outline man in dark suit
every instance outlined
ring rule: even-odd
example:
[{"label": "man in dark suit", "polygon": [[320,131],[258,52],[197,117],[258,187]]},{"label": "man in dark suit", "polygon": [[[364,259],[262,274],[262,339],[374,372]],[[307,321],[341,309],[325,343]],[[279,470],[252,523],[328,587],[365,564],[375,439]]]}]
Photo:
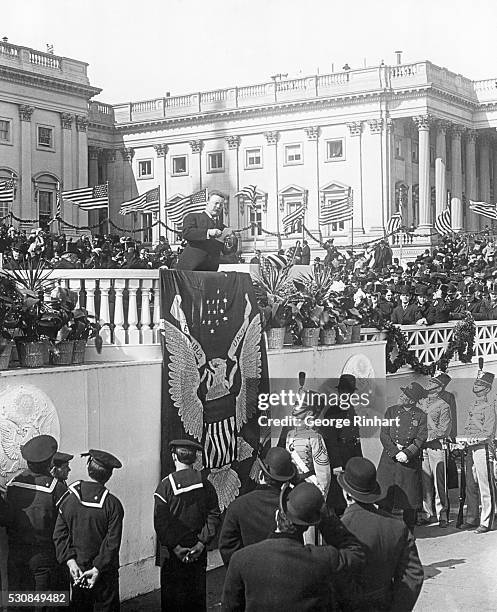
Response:
[{"label": "man in dark suit", "polygon": [[418,319],[418,307],[414,304],[410,304],[410,289],[407,285],[403,285],[400,290],[400,305],[393,309],[391,318],[391,322],[395,324],[408,325],[415,324]]},{"label": "man in dark suit", "polygon": [[256,489],[237,498],[228,507],[219,540],[219,550],[226,567],[234,553],[244,547],[265,540],[276,528],[275,513],[278,507],[280,494],[282,485],[290,480],[295,476],[296,470],[292,462],[290,452],[280,447],[274,447],[269,449],[264,460],[259,457],[260,471],[260,484]]},{"label": "man in dark suit", "polygon": [[406,612],[413,609],[422,587],[424,575],[414,538],[405,524],[386,512],[378,509],[374,504],[382,497],[382,491],[376,479],[376,469],[372,462],[364,458],[352,458],[348,463],[344,473],[337,478],[347,498],[348,506],[342,518],[342,523],[364,545],[366,552],[366,565],[357,577],[358,589],[351,589],[349,584],[344,584],[344,588],[340,590],[341,608],[344,612],[349,610],[369,612],[390,610],[398,612]]},{"label": "man in dark suit", "polygon": [[219,261],[224,242],[217,240],[226,226],[219,220],[225,197],[218,191],[211,191],[203,212],[187,214],[184,219],[182,233],[183,239],[187,241],[187,245],[181,254],[175,268],[182,270],[207,271],[218,271]]},{"label": "man in dark suit", "polygon": [[355,538],[339,550],[333,546],[303,545],[303,532],[310,526],[320,523],[323,500],[320,490],[313,484],[305,482],[298,485],[288,495],[288,488],[282,491],[280,506],[276,515],[277,528],[270,538],[237,551],[231,559],[225,581],[222,599],[222,610],[227,611],[244,610],[248,612],[259,610],[277,610],[322,611],[334,609],[335,597],[333,586],[337,576],[348,571],[359,572],[364,562],[364,551]]}]

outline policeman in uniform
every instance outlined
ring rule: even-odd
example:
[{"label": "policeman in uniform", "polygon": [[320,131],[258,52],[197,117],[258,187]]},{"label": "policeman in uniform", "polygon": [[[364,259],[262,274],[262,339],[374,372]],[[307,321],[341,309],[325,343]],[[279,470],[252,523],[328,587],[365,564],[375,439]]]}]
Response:
[{"label": "policeman in uniform", "polygon": [[57,441],[50,435],[41,435],[33,438],[21,447],[21,454],[28,464],[27,469],[7,483],[6,501],[8,509],[6,522],[9,548],[8,563],[8,571],[9,591],[52,591],[57,583],[57,562],[52,538],[57,516],[57,501],[64,492],[65,486],[58,482],[50,473],[52,457],[57,450]]},{"label": "policeman in uniform", "polygon": [[379,505],[385,510],[390,512],[395,508],[402,509],[405,523],[413,530],[416,518],[416,510],[422,504],[421,463],[422,449],[428,435],[426,415],[417,404],[427,396],[427,392],[420,384],[413,382],[409,387],[401,387],[401,394],[399,398],[399,404],[387,408],[384,419],[389,419],[389,424],[382,426],[380,436],[383,449],[378,468],[377,477],[382,489],[387,494]]},{"label": "policeman in uniform", "polygon": [[495,482],[493,474],[494,442],[496,426],[496,413],[494,401],[489,400],[488,396],[493,384],[494,374],[484,371],[481,376],[474,381],[473,392],[476,398],[469,410],[464,435],[468,442],[466,465],[466,493],[467,511],[465,528],[476,528],[475,533],[480,534],[490,531],[493,525],[495,510]]},{"label": "policeman in uniform", "polygon": [[[447,527],[447,514],[448,502],[446,494],[446,465],[444,443],[445,439],[450,435],[451,428],[450,407],[444,400],[439,397],[440,385],[437,379],[432,378],[427,388],[428,396],[422,404],[422,408],[427,417],[428,437],[423,448],[422,473],[423,497],[423,506],[425,518],[420,520],[420,524],[427,524],[432,521],[433,505],[435,510],[435,516],[439,523],[439,527],[443,528]],[[435,500],[433,500],[433,488],[435,492]]]},{"label": "policeman in uniform", "polygon": [[120,609],[119,586],[119,551],[121,543],[124,512],[121,502],[104,486],[112,475],[114,469],[121,468],[122,464],[114,455],[102,450],[91,449],[81,456],[88,456],[87,469],[90,481],[75,481],[70,485],[67,493],[59,505],[59,512],[53,536],[59,563],[67,565],[73,581],[71,609],[82,612],[95,611],[116,611]]},{"label": "policeman in uniform", "polygon": [[217,496],[213,485],[198,471],[192,468],[198,451],[202,451],[201,444],[188,440],[174,440],[169,443],[176,471],[170,474],[159,484],[155,493],[154,525],[160,544],[167,549],[168,558],[161,562],[161,610],[206,610],[206,580],[207,546],[214,538],[220,524],[220,513]]}]

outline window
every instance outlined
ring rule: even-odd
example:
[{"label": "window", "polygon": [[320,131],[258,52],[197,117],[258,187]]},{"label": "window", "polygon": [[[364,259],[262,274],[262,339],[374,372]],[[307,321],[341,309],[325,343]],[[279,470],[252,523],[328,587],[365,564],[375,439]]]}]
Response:
[{"label": "window", "polygon": [[172,175],[175,176],[184,175],[188,174],[187,156],[172,156]]},{"label": "window", "polygon": [[257,225],[252,225],[251,230],[251,236],[258,236],[262,235],[262,212],[260,204],[255,210],[250,206],[250,223]]},{"label": "window", "polygon": [[245,169],[258,168],[262,168],[262,151],[260,147],[255,148],[250,148],[245,150]]},{"label": "window", "polygon": [[398,159],[404,159],[403,156],[403,143],[401,138],[395,138],[395,157]]},{"label": "window", "polygon": [[53,150],[54,146],[53,139],[53,128],[45,126],[38,126],[38,130],[37,143],[39,148],[50,150]]},{"label": "window", "polygon": [[138,160],[138,178],[153,178],[153,163],[151,159],[146,160]]},{"label": "window", "polygon": [[335,232],[344,231],[345,227],[345,222],[343,221],[339,221],[341,222],[334,222],[329,225],[330,231],[331,232]]},{"label": "window", "polygon": [[285,146],[285,164],[290,165],[303,164],[302,144],[291,144]]},{"label": "window", "polygon": [[419,143],[417,142],[413,142],[412,145],[412,163],[418,164],[419,162]]},{"label": "window", "polygon": [[12,142],[11,137],[11,121],[7,119],[0,119],[0,143],[7,144]]},{"label": "window", "polygon": [[143,235],[143,239],[142,237],[143,242],[150,243],[152,242],[152,213],[142,213],[142,227],[144,228]]},{"label": "window", "polygon": [[344,143],[343,139],[335,139],[326,141],[326,161],[340,160],[344,159]]},{"label": "window", "polygon": [[224,152],[213,152],[207,154],[208,172],[224,172]]},{"label": "window", "polygon": [[46,191],[40,190],[38,193],[39,222],[40,228],[47,228],[48,224],[51,220],[53,216],[52,211],[53,203],[53,199],[54,193],[51,191]]},{"label": "window", "polygon": [[[286,205],[286,215],[290,215],[298,210],[302,205],[302,200],[296,200],[292,201],[288,201]],[[291,229],[292,233],[302,233],[302,217],[293,222]]]}]

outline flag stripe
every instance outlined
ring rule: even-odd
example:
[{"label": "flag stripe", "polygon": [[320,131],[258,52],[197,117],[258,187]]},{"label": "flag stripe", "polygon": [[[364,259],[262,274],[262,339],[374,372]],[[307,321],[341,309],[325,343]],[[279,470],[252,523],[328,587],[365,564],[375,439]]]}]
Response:
[{"label": "flag stripe", "polygon": [[327,225],[334,222],[346,221],[351,219],[353,215],[352,197],[348,196],[343,199],[325,202],[321,207],[319,225]]},{"label": "flag stripe", "polygon": [[297,209],[286,216],[282,220],[283,229],[285,232],[288,230],[294,231],[294,228],[298,221],[304,218],[305,214],[305,207],[302,205],[297,208]]},{"label": "flag stripe", "polygon": [[119,214],[124,215],[136,212],[152,212],[158,209],[159,205],[160,191],[158,186],[129,201],[123,203],[119,211]]},{"label": "flag stripe", "polygon": [[166,206],[166,212],[168,219],[172,222],[177,224],[181,223],[184,216],[194,212],[201,212],[204,210],[208,197],[207,187],[188,196],[183,197],[176,202]]},{"label": "flag stripe", "polygon": [[109,207],[108,192],[108,188],[107,183],[95,186],[64,191],[61,194],[62,202],[69,202],[74,204],[83,210],[93,210]]},{"label": "flag stripe", "polygon": [[395,213],[394,213],[389,220],[387,226],[387,234],[391,234],[399,230],[402,224],[402,213],[403,212],[399,211]]},{"label": "flag stripe", "polygon": [[14,180],[8,180],[0,183],[0,202],[13,202],[14,198]]},{"label": "flag stripe", "polygon": [[480,202],[469,200],[470,205],[469,208],[473,212],[491,219],[497,219],[497,215],[496,204],[492,204],[481,201]]},{"label": "flag stripe", "polygon": [[452,232],[451,209],[447,208],[438,215],[435,222],[435,229],[438,233],[442,235],[446,235]]}]

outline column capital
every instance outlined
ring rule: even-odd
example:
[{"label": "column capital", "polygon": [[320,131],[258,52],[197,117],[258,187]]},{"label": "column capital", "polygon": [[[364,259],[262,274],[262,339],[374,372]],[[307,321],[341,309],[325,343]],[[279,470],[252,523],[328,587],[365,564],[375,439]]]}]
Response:
[{"label": "column capital", "polygon": [[278,141],[279,137],[279,132],[277,131],[272,131],[268,132],[265,132],[264,135],[266,139],[268,145],[276,145]]},{"label": "column capital", "polygon": [[76,115],[76,122],[77,130],[80,132],[86,132],[88,127],[88,117],[84,115]]},{"label": "column capital", "polygon": [[239,148],[240,142],[240,136],[236,135],[230,135],[225,137],[225,140],[228,146],[228,149],[233,150],[235,150]]},{"label": "column capital", "polygon": [[320,130],[320,126],[308,126],[310,127],[305,127],[304,130],[306,132],[307,138],[310,141],[317,141],[319,137]]},{"label": "column capital", "polygon": [[73,124],[74,117],[72,114],[64,112],[60,114],[61,120],[61,124],[63,129],[71,129]]},{"label": "column capital", "polygon": [[490,145],[492,141],[487,133],[479,133],[477,137],[478,139],[478,144],[481,146],[488,146]]},{"label": "column capital", "polygon": [[133,148],[129,147],[124,147],[120,149],[120,152],[123,160],[126,161],[130,161],[133,159],[134,155],[135,152]]},{"label": "column capital", "polygon": [[351,122],[347,123],[347,126],[352,137],[353,136],[360,136],[362,132],[363,122],[361,121],[357,121],[355,122]]},{"label": "column capital", "polygon": [[419,131],[424,130],[429,130],[431,126],[433,123],[433,119],[432,115],[428,114],[424,115],[420,115],[412,117],[412,119],[417,126],[417,127]]},{"label": "column capital", "polygon": [[104,159],[106,163],[111,163],[115,162],[115,153],[116,153],[114,149],[103,149],[102,153],[103,159]]},{"label": "column capital", "polygon": [[19,116],[21,121],[25,121],[29,122],[35,109],[34,107],[27,105],[22,104],[20,105],[19,106]]},{"label": "column capital", "polygon": [[465,132],[466,139],[470,142],[475,143],[477,139],[478,134],[477,130],[473,129],[467,129]]},{"label": "column capital", "polygon": [[201,140],[190,140],[189,143],[191,147],[191,150],[193,154],[200,154],[202,150],[203,146],[203,141]]},{"label": "column capital", "polygon": [[465,129],[462,125],[452,124],[450,129],[452,138],[455,139],[461,139],[462,134],[464,133]]},{"label": "column capital", "polygon": [[444,134],[442,135],[446,135],[448,129],[449,130],[451,126],[451,124],[449,121],[441,119],[437,119],[435,122],[436,127],[438,132]]},{"label": "column capital", "polygon": [[378,119],[373,119],[368,121],[369,128],[371,134],[380,134],[382,130],[383,126],[384,123],[382,118]]},{"label": "column capital", "polygon": [[97,147],[93,146],[89,146],[88,149],[88,156],[90,160],[97,160],[101,151],[101,149]]},{"label": "column capital", "polygon": [[165,143],[154,144],[154,148],[156,152],[157,157],[166,157],[168,150],[168,145]]}]

